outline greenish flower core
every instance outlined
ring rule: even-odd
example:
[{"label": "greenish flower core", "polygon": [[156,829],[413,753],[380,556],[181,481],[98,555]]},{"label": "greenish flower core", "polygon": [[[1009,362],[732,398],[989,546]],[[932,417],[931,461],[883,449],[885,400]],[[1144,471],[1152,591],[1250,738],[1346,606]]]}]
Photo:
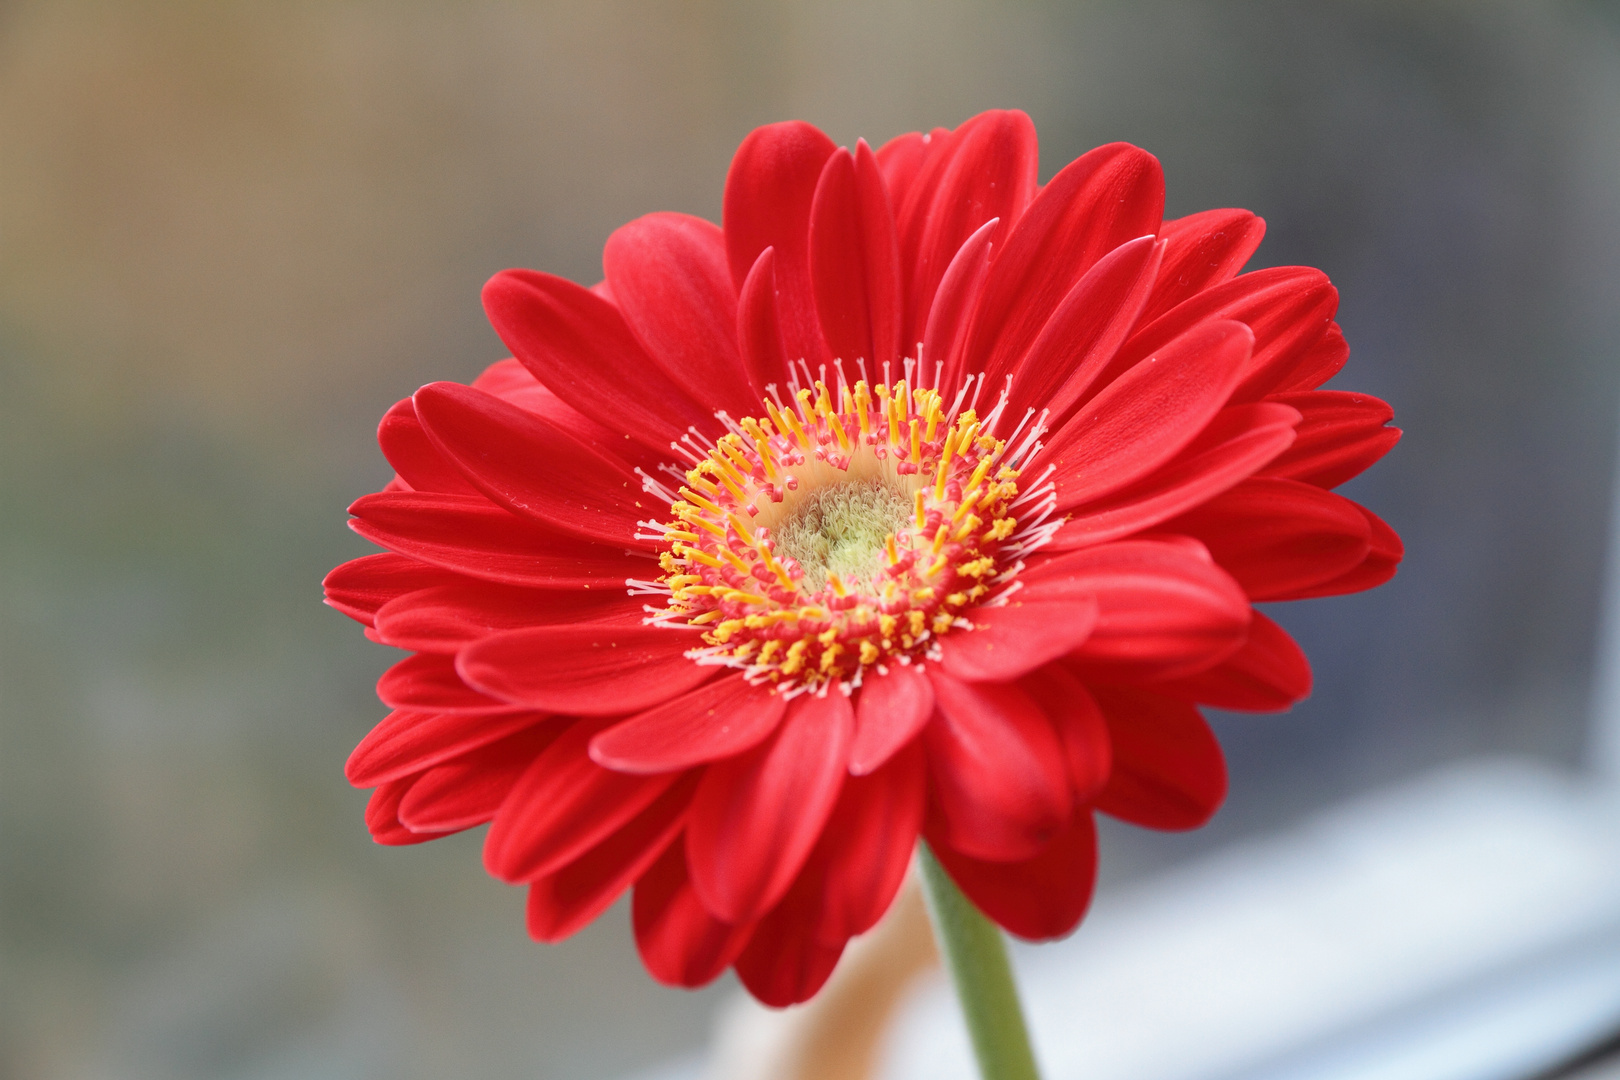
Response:
[{"label": "greenish flower core", "polygon": [[812,595],[824,588],[831,573],[848,583],[865,583],[880,574],[887,565],[885,542],[889,536],[905,531],[912,515],[912,500],[909,494],[881,478],[835,484],[810,494],[791,518],[777,527],[776,538],[778,554],[792,557],[804,571],[803,584]]}]

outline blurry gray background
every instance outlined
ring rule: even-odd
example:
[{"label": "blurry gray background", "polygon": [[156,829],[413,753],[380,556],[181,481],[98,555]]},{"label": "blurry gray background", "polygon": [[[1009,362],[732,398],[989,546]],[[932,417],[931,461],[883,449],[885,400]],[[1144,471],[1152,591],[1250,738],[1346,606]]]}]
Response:
[{"label": "blurry gray background", "polygon": [[1283,609],[1317,667],[1317,694],[1287,716],[1218,720],[1235,774],[1230,806],[1204,834],[1169,838],[1116,827],[1104,833],[1104,888],[1211,844],[1277,826],[1334,799],[1467,754],[1516,751],[1574,765],[1582,755],[1620,388],[1620,13],[1599,3],[717,2],[124,3],[0,1],[0,1078],[611,1077],[702,1047],[717,995],[661,989],[639,971],[622,906],[570,943],[543,949],[523,936],[522,895],[483,876],[477,832],[411,850],[372,847],[340,768],[349,749],[381,714],[370,683],[394,657],[318,602],[322,573],[368,548],[343,528],[343,506],[389,476],[371,437],[383,409],[427,380],[469,378],[503,353],[477,305],[481,282],[512,264],[597,280],[601,242],[618,223],[659,208],[717,217],[729,154],[755,124],[801,116],[845,143],[958,122],[988,106],[1024,107],[1040,128],[1044,176],[1096,143],[1126,138],[1165,162],[1171,215],[1236,204],[1270,222],[1257,264],[1317,264],[1339,284],[1352,360],[1338,384],[1387,397],[1408,437],[1388,460],[1346,489],[1394,523],[1410,547],[1402,575],[1379,592]]}]

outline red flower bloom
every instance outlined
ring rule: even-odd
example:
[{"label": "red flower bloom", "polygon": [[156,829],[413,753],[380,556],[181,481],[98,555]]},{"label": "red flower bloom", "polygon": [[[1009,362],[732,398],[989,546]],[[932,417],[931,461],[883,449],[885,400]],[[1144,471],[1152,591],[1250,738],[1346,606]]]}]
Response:
[{"label": "red flower bloom", "polygon": [[1158,161],[1125,143],[1094,149],[1039,186],[1035,130],[1022,112],[989,112],[948,130],[843,151],[806,123],[773,124],[746,138],[727,177],[723,228],[680,214],[649,214],[607,240],[604,282],[589,289],[534,271],[504,271],[485,288],[486,311],[513,354],[468,385],[433,383],[387,412],[378,437],[398,479],[352,505],[354,530],[389,550],[341,566],[326,579],[328,602],[364,623],[375,640],[413,651],[378,682],[390,713],[350,757],[349,779],[376,788],[366,818],[378,842],[406,845],[491,821],[484,862],[498,879],[529,885],[528,928],[542,942],[569,936],[632,887],[634,931],[648,971],[666,983],[700,985],[731,966],[761,1001],[785,1005],[815,993],[852,937],[883,915],[922,836],[972,901],[1012,933],[1037,940],[1071,931],[1090,900],[1096,810],[1163,830],[1201,825],[1224,798],[1221,751],[1196,706],[1281,710],[1309,692],[1310,668],[1292,639],[1250,604],[1369,589],[1393,575],[1402,545],[1378,517],[1328,490],[1378,460],[1399,438],[1382,401],[1319,387],[1348,356],[1327,277],[1307,267],[1239,273],[1264,231],[1252,213],[1219,209],[1164,223]]}]

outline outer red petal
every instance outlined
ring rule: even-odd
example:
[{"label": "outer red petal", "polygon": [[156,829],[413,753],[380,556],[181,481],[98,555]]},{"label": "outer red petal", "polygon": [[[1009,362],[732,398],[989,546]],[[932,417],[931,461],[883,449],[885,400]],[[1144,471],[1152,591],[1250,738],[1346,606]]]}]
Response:
[{"label": "outer red petal", "polygon": [[1226,491],[1284,452],[1294,440],[1300,414],[1286,406],[1267,402],[1224,408],[1198,437],[1169,462],[1135,484],[1076,510],[1044,550],[1051,552],[1076,549],[1124,537],[1155,526]]},{"label": "outer red petal", "polygon": [[1215,320],[1235,320],[1247,324],[1254,333],[1254,350],[1232,399],[1236,402],[1255,400],[1284,387],[1277,384],[1286,375],[1294,372],[1300,359],[1325,336],[1337,307],[1337,293],[1321,271],[1304,267],[1279,267],[1255,271],[1196,294],[1132,335],[1098,384],[1103,385],[1199,324]]},{"label": "outer red petal", "polygon": [[542,942],[559,942],[595,919],[671,846],[682,827],[697,777],[686,776],[610,838],[552,874],[532,882],[528,895],[527,924],[531,936]]},{"label": "outer red petal", "polygon": [[1201,323],[1155,352],[1121,376],[1056,431],[1031,465],[1038,470],[1048,463],[1056,466],[1058,510],[1062,511],[1119,490],[1170,460],[1199,434],[1225,404],[1244,369],[1254,338],[1245,325],[1231,321]]},{"label": "outer red petal", "polygon": [[422,843],[449,834],[445,832],[413,832],[398,821],[398,808],[401,800],[419,777],[411,775],[384,783],[373,792],[365,811],[365,822],[374,842],[391,846],[402,846]]},{"label": "outer red petal", "polygon": [[1241,583],[1251,598],[1258,601],[1296,598],[1300,592],[1334,579],[1362,563],[1370,551],[1370,525],[1354,502],[1300,481],[1258,477],[1250,479],[1165,525],[1167,530],[1194,536],[1206,545],[1218,563]]},{"label": "outer red petal", "polygon": [[1043,602],[1036,598],[1038,591],[1028,596],[1016,592],[1003,607],[975,609],[972,613],[973,630],[956,630],[941,638],[942,666],[952,677],[971,682],[1009,682],[1078,648],[1090,634],[1099,616],[1096,601],[1084,599]]},{"label": "outer red petal", "polygon": [[662,454],[693,425],[706,432],[719,430],[710,410],[703,408],[649,359],[612,303],[569,281],[533,271],[507,270],[489,280],[483,291],[484,306],[492,325],[515,357],[564,402],[591,420],[612,430],[625,432],[651,450]]},{"label": "outer red petal", "polygon": [[1030,599],[1038,601],[1047,596],[1095,597],[1100,613],[1091,635],[1072,655],[1084,662],[1093,673],[1117,680],[1172,678],[1208,667],[1238,649],[1244,640],[1251,610],[1243,590],[1196,542],[1180,543],[1158,540],[1128,540],[1092,547],[1031,566],[1022,576]]},{"label": "outer red petal", "polygon": [[1301,590],[1287,599],[1299,599],[1346,594],[1376,587],[1392,577],[1404,555],[1404,546],[1398,535],[1380,518],[1364,507],[1352,503],[1356,510],[1364,516],[1371,531],[1369,552],[1363,562],[1340,576]]},{"label": "outer red petal", "polygon": [[454,580],[445,570],[494,582],[545,589],[622,587],[626,578],[647,576],[657,571],[649,557],[627,554],[628,545],[609,547],[548,531],[478,496],[412,492],[385,492],[362,497],[349,507],[351,528],[366,539],[418,561],[413,581],[421,588]]},{"label": "outer red petal", "polygon": [[881,169],[892,200],[898,209],[907,197],[928,153],[928,136],[918,132],[901,134],[888,141],[875,152],[875,157]]},{"label": "outer red petal", "polygon": [[378,441],[383,454],[398,475],[412,490],[470,494],[478,493],[457,468],[444,458],[428,437],[416,415],[413,401],[408,398],[396,403],[384,416],[378,427]]},{"label": "outer red petal", "polygon": [[1014,110],[991,110],[968,120],[953,135],[949,161],[932,190],[924,213],[911,282],[912,325],[923,325],[942,276],[964,241],[990,219],[999,217],[1010,226],[1017,221],[1036,193],[1038,153],[1035,129],[1027,114]]},{"label": "outer red petal", "polygon": [[395,598],[376,612],[375,621],[378,636],[395,647],[433,652],[454,653],[474,641],[493,634],[532,625],[595,622],[640,623],[645,614],[642,605],[619,591],[581,589],[569,591],[534,590],[474,581],[464,581],[417,591]]},{"label": "outer red petal", "polygon": [[467,684],[458,673],[451,658],[443,655],[420,653],[401,660],[386,671],[377,682],[378,698],[392,708],[416,712],[490,713],[511,711],[511,703],[490,696]]},{"label": "outer red petal", "polygon": [[1167,251],[1150,299],[1143,313],[1143,322],[1150,322],[1178,304],[1235,276],[1256,250],[1265,233],[1265,221],[1248,211],[1239,209],[1212,209],[1164,223],[1160,235],[1167,245]]},{"label": "outer red petal", "polygon": [[1311,668],[1303,652],[1284,629],[1257,611],[1252,619],[1248,638],[1242,648],[1222,662],[1198,674],[1177,681],[1155,684],[1154,689],[1175,696],[1225,709],[1268,712],[1287,709],[1310,693],[1312,682]]},{"label": "outer red petal", "polygon": [[370,787],[419,772],[547,720],[546,714],[522,711],[496,714],[472,713],[426,713],[395,711],[373,728],[354,749],[345,766],[345,776],[354,787]]},{"label": "outer red petal", "polygon": [[710,766],[695,797],[687,835],[687,852],[693,884],[708,910],[730,922],[749,922],[762,916],[783,897],[818,839],[844,782],[853,717],[847,697],[835,691],[823,697],[806,695],[794,700],[783,723],[768,741],[748,753]]},{"label": "outer red petal", "polygon": [[1141,690],[1093,685],[1093,692],[1104,711],[1112,741],[1113,769],[1109,784],[1097,802],[1097,809],[1141,826],[1165,830],[1188,830],[1205,824],[1225,799],[1227,781],[1224,760],[1218,743],[1194,705]]},{"label": "outer red petal", "polygon": [[905,176],[887,178],[895,211],[900,247],[905,306],[902,342],[909,344],[921,338],[932,307],[919,303],[917,269],[924,234],[935,195],[946,172],[954,160],[958,145],[958,133],[942,128],[936,128],[923,138],[915,164],[908,165]]},{"label": "outer red petal", "polygon": [[922,734],[929,765],[931,794],[940,820],[940,832],[956,850],[989,860],[1008,861],[1029,858],[1056,835],[1070,816],[1072,799],[1060,744],[1052,727],[1035,702],[1015,686],[963,683],[932,667],[927,672],[935,692],[939,712]]},{"label": "outer red petal", "polygon": [[1000,218],[991,218],[967,238],[952,258],[940,280],[924,325],[921,348],[929,370],[937,363],[942,364],[940,382],[942,386],[958,386],[964,375],[966,333],[990,267],[994,246],[1003,233]]},{"label": "outer red petal", "polygon": [[813,368],[827,357],[816,311],[810,271],[809,230],[812,201],[825,163],[837,147],[814,126],[797,120],[759,127],[744,140],[733,159],[726,182],[723,217],[728,259],[733,280],[740,289],[761,252],[768,247],[775,248],[775,270],[783,338],[789,360],[806,359]]},{"label": "outer red petal", "polygon": [[902,884],[923,823],[927,792],[926,762],[920,745],[913,741],[872,774],[847,780],[824,830],[793,891],[810,893],[814,901],[806,915],[816,939],[825,945],[837,945],[872,928],[885,913]]},{"label": "outer red petal", "polygon": [[775,268],[775,249],[767,247],[759,255],[742,285],[738,309],[737,335],[743,363],[755,395],[762,398],[771,384],[785,389],[788,379],[790,360],[783,340]]},{"label": "outer red petal", "polygon": [[602,721],[586,721],[574,724],[525,769],[486,837],[483,862],[491,875],[514,884],[552,874],[602,842],[627,824],[667,791],[678,778],[676,774],[649,777],[633,776],[605,769],[590,759],[587,749],[591,739],[602,729]]},{"label": "outer red petal", "polygon": [[1292,360],[1276,369],[1273,374],[1274,382],[1264,391],[1271,394],[1295,392],[1315,389],[1339,372],[1348,359],[1349,347],[1339,326],[1333,322],[1322,337]]},{"label": "outer red petal", "polygon": [[1264,469],[1266,475],[1301,481],[1331,489],[1363,471],[1387,453],[1401,438],[1401,430],[1385,426],[1393,417],[1393,410],[1384,402],[1372,396],[1338,391],[1304,391],[1273,396],[1270,400],[1280,402],[1299,410],[1303,418],[1295,444]]},{"label": "outer red petal", "polygon": [[1048,940],[1066,935],[1077,926],[1089,905],[1095,882],[1097,858],[1095,825],[1090,811],[1080,810],[1064,830],[1032,858],[1015,862],[988,862],[965,856],[943,843],[932,844],[935,855],[974,905],[1009,932],[1028,940]]},{"label": "outer red petal", "polygon": [[973,327],[967,370],[986,372],[991,386],[998,386],[1003,376],[1016,370],[1064,297],[1099,259],[1128,241],[1158,233],[1162,214],[1164,191],[1162,170],[1154,156],[1123,142],[1093,149],[1065,167],[1043,187],[1012,230],[990,273]]},{"label": "outer red petal", "polygon": [[603,267],[615,301],[630,328],[655,363],[676,383],[688,389],[690,396],[708,406],[730,410],[734,416],[750,415],[759,408],[757,397],[750,392],[737,345],[737,290],[728,268],[724,235],[714,224],[685,214],[656,213],[643,216],[613,232],[604,248]]},{"label": "outer red petal", "polygon": [[850,362],[865,358],[880,372],[882,363],[899,360],[901,286],[898,245],[892,212],[879,167],[863,140],[854,155],[841,150],[827,158],[815,193],[810,219],[810,262],[813,291],[823,333],[832,356]]},{"label": "outer red petal", "polygon": [[826,983],[841,956],[845,942],[824,943],[815,936],[806,909],[810,903],[791,894],[778,907],[758,923],[746,947],[736,959],[735,966],[739,978],[754,997],[767,1006],[781,1008],[808,1000]]},{"label": "outer red petal", "polygon": [[1099,705],[1081,681],[1060,665],[1052,664],[1022,679],[1019,685],[1040,705],[1059,733],[1077,806],[1092,803],[1106,785],[1112,770],[1112,753],[1108,730]]},{"label": "outer red petal", "polygon": [[1060,301],[1029,348],[1020,357],[1003,356],[1009,365],[986,373],[989,385],[1000,386],[1004,374],[1014,373],[1008,416],[1022,416],[1028,408],[1049,410],[1050,424],[1060,423],[1104,369],[1137,322],[1162,254],[1162,246],[1150,235],[1124,243],[1095,263]]},{"label": "outer red petal", "polygon": [[558,734],[556,726],[530,727],[427,770],[401,799],[398,810],[399,820],[412,831],[438,833],[467,829],[491,820],[523,772]]},{"label": "outer red petal", "polygon": [[322,582],[327,605],[370,627],[376,612],[388,602],[404,594],[454,580],[453,576],[442,569],[402,555],[389,552],[366,556],[349,561],[333,569]]},{"label": "outer red petal", "polygon": [[686,855],[682,843],[673,843],[635,883],[631,915],[638,949],[645,967],[655,979],[667,985],[694,987],[706,985],[730,965],[748,942],[753,924],[732,925],[718,920],[701,904],[688,876]]},{"label": "outer red petal", "polygon": [[479,489],[504,506],[547,527],[589,539],[628,548],[649,547],[653,542],[635,539],[638,521],[664,508],[641,490],[641,480],[619,463],[598,454],[543,419],[484,392],[454,383],[437,383],[421,388],[414,397],[418,417],[437,447]]},{"label": "outer red petal", "polygon": [[669,458],[667,444],[651,450],[622,429],[611,429],[587,417],[566,403],[514,358],[494,363],[477,377],[470,385],[536,414],[603,456],[652,469]]},{"label": "outer red petal", "polygon": [[884,672],[868,669],[856,699],[855,731],[851,746],[849,769],[852,775],[861,776],[876,771],[919,733],[932,715],[934,708],[934,696],[931,684],[916,665],[892,664]]},{"label": "outer red petal", "polygon": [[458,655],[456,667],[464,679],[502,700],[554,712],[593,716],[616,715],[643,710],[676,696],[715,676],[717,670],[692,663],[683,653],[698,644],[698,633],[650,626],[615,626],[595,624],[587,626],[538,626],[499,634],[474,643]]},{"label": "outer red petal", "polygon": [[778,726],[787,707],[782,697],[765,688],[749,685],[739,672],[717,679],[629,719],[597,735],[589,748],[592,758],[604,766],[627,773],[659,773],[687,768],[744,752],[767,738]]}]

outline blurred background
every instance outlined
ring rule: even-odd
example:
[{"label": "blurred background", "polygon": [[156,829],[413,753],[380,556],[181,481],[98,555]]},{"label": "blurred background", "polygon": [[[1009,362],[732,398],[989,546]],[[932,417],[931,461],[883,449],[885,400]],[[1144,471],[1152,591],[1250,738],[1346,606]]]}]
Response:
[{"label": "blurred background", "polygon": [[701,1052],[729,983],[695,994],[660,988],[639,971],[622,906],[564,946],[537,947],[522,932],[522,893],[484,877],[477,832],[407,850],[371,846],[341,767],[350,748],[383,713],[370,686],[394,657],[319,603],[322,574],[369,548],[344,528],[344,505],[390,476],[372,438],[383,410],[427,380],[468,379],[503,354],[477,303],[482,281],[506,266],[534,266],[592,283],[608,232],[641,213],[670,208],[717,219],[728,157],[752,126],[798,116],[846,143],[959,122],[985,107],[1023,107],[1041,131],[1043,178],[1094,144],[1129,139],[1162,158],[1171,216],[1220,205],[1252,208],[1270,224],[1255,264],[1315,264],[1337,282],[1352,360],[1336,384],[1388,398],[1407,437],[1391,457],[1345,490],[1390,520],[1409,544],[1402,574],[1376,593],[1289,606],[1278,614],[1315,661],[1316,695],[1285,717],[1219,717],[1234,776],[1230,805],[1205,832],[1175,838],[1116,827],[1104,832],[1103,895],[1451,761],[1512,754],[1573,771],[1588,753],[1620,389],[1620,6],[1595,3],[1313,3],[1003,0],[552,2],[326,0],[275,4],[0,0],[0,1078],[616,1077]]}]

